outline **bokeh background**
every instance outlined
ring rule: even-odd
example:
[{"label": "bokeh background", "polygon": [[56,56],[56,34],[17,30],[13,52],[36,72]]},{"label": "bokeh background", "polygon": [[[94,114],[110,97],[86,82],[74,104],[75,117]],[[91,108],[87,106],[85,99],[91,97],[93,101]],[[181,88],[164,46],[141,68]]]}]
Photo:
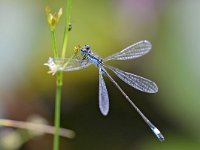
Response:
[{"label": "bokeh background", "polygon": [[[196,150],[200,149],[200,74],[200,48],[199,44],[200,36],[200,1],[196,0],[115,0],[73,0],[71,21],[73,26],[69,39],[67,57],[73,53],[73,47],[79,44],[90,44],[94,52],[104,57],[114,53],[138,41],[146,39],[152,42],[153,46],[152,51],[143,57],[125,62],[117,61],[109,63],[126,71],[131,72],[155,81],[159,88],[159,92],[155,94],[146,94],[132,88],[112,74],[114,78],[142,111],[162,132],[166,139],[163,143],[159,142],[146,124],[109,80],[105,78],[111,105],[109,115],[104,118],[100,113],[98,106],[98,70],[93,66],[83,70],[65,73],[62,100],[61,127],[72,129],[77,133],[74,139],[61,138],[61,150],[159,150]],[[48,68],[43,65],[52,54],[52,46],[50,32],[45,13],[45,8],[48,4],[55,12],[61,7],[66,11],[66,0],[51,1],[47,0],[0,0],[0,117],[9,119],[25,121],[32,115],[38,115],[53,125],[54,115],[55,77],[47,74]],[[52,149],[53,135],[44,135],[24,140],[19,140],[13,149],[28,150],[47,150]],[[61,49],[65,15],[62,17],[56,32],[59,48]],[[8,136],[8,128],[0,127],[0,137],[1,141]],[[1,145],[1,150],[9,150]],[[11,130],[16,133],[20,130]]]}]

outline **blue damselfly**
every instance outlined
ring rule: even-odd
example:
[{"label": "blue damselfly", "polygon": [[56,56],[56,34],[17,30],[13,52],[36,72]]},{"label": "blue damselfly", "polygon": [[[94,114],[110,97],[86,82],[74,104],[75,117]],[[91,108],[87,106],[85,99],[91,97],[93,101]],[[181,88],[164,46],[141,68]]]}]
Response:
[{"label": "blue damselfly", "polygon": [[92,64],[94,64],[99,70],[99,107],[102,114],[106,116],[108,114],[109,108],[109,99],[107,90],[103,76],[103,74],[109,78],[110,80],[119,90],[128,101],[139,114],[161,142],[162,141],[164,140],[164,136],[161,133],[148,119],[131,100],[118,84],[110,75],[106,70],[105,68],[107,68],[114,72],[118,77],[126,83],[135,88],[143,92],[150,93],[155,93],[159,90],[156,84],[148,79],[139,76],[131,73],[126,72],[114,67],[104,64],[106,62],[110,60],[125,60],[134,59],[143,55],[149,52],[152,47],[151,43],[148,41],[144,40],[136,43],[126,48],[119,52],[109,56],[107,58],[103,59],[97,55],[92,52],[90,46],[86,45],[81,48],[80,47],[81,58],[74,59],[70,58],[61,59],[59,58],[49,58],[49,60],[47,64],[50,68],[51,69],[50,73],[55,73],[58,71],[72,71],[82,69],[87,67]]}]

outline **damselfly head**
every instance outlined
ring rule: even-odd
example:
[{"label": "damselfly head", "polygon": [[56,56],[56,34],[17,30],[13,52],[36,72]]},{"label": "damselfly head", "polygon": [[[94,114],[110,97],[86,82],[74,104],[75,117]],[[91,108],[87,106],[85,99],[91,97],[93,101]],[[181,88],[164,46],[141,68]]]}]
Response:
[{"label": "damselfly head", "polygon": [[83,46],[80,50],[82,55],[87,55],[87,54],[91,53],[90,46],[88,45]]}]

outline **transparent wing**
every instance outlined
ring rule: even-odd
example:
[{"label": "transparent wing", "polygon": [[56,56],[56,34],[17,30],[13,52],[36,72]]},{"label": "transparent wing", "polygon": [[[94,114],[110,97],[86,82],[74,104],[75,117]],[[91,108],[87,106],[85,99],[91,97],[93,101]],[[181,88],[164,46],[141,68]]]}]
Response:
[{"label": "transparent wing", "polygon": [[104,66],[108,68],[111,70],[122,80],[126,83],[135,88],[141,91],[148,93],[156,93],[158,91],[158,87],[157,86],[154,82],[140,76],[129,73],[121,70],[117,68],[106,65]]},{"label": "transparent wing", "polygon": [[86,60],[77,59],[65,58],[63,58],[65,59],[57,58],[52,59],[55,61],[53,62],[59,66],[59,70],[64,71],[70,71],[79,70],[87,67],[92,63],[90,63]]},{"label": "transparent wing", "polygon": [[104,79],[103,80],[102,71],[100,67],[99,69],[99,107],[101,112],[105,117],[108,113],[109,109],[109,101],[108,94]]},{"label": "transparent wing", "polygon": [[113,60],[123,60],[134,59],[138,57],[142,56],[147,53],[149,52],[152,47],[151,43],[149,41],[145,40],[138,42],[126,48],[119,52],[107,57],[107,58],[104,59],[104,61]]},{"label": "transparent wing", "polygon": [[160,141],[164,141],[165,139],[163,135],[162,134],[155,125],[150,122],[150,121],[140,110],[129,97],[121,88],[115,81],[108,73],[104,68],[103,71],[107,76],[110,80],[119,90],[128,101],[132,106],[139,114],[143,119],[145,122],[151,129]]}]

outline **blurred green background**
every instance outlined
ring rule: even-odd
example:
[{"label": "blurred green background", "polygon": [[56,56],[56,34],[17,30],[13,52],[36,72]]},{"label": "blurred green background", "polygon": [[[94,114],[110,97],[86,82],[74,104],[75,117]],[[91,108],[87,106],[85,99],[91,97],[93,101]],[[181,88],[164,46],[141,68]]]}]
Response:
[{"label": "blurred green background", "polygon": [[[200,77],[200,62],[199,58],[200,54],[200,48],[199,44],[200,34],[200,20],[198,15],[200,14],[200,1],[196,0],[185,0],[179,1],[167,0],[73,0],[71,21],[73,26],[69,39],[67,57],[73,53],[73,47],[79,44],[90,44],[94,52],[103,57],[103,58],[120,50],[138,41],[146,39],[152,42],[153,46],[152,51],[148,54],[133,61],[116,61],[109,63],[126,71],[134,73],[156,82],[159,88],[159,92],[155,94],[149,94],[143,93],[132,88],[124,83],[112,74],[115,79],[134,102],[161,131],[167,139],[161,144],[156,138],[149,128],[121,94],[106,77],[105,79],[111,103],[109,115],[106,117],[101,116],[98,106],[98,70],[93,66],[83,70],[65,73],[62,100],[61,127],[72,129],[77,133],[75,139],[71,139],[61,138],[61,150],[159,150],[175,150],[179,149],[186,150],[195,150],[200,149]],[[34,114],[40,115],[53,125],[54,115],[55,77],[47,74],[48,68],[43,65],[52,54],[53,56],[50,32],[45,13],[45,7],[48,5],[52,7],[53,11],[57,11],[61,7],[66,11],[66,0],[37,0],[33,1],[29,0],[0,0],[0,105],[0,117],[4,118],[25,121],[30,116]],[[48,150],[52,149],[52,144],[53,136],[49,135],[43,135],[32,139],[22,145],[20,150]],[[65,16],[63,15],[56,31],[59,47],[61,50],[64,21]],[[7,129],[5,128],[0,128],[0,133]],[[5,133],[0,139],[6,137]]]}]

